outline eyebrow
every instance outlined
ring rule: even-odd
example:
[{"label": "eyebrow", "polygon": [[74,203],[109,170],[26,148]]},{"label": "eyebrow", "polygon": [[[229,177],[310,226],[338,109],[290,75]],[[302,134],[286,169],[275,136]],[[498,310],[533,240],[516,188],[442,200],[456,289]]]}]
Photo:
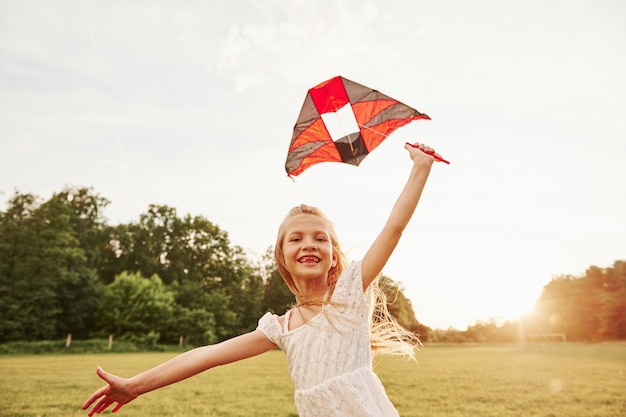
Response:
[{"label": "eyebrow", "polygon": [[[330,233],[326,231],[322,230],[316,230],[312,232],[309,233],[314,235],[320,234],[330,237]],[[299,234],[303,234],[305,233],[304,231],[300,230],[294,230],[287,233],[286,236],[290,236]],[[305,232],[307,233],[308,233],[310,232]]]}]

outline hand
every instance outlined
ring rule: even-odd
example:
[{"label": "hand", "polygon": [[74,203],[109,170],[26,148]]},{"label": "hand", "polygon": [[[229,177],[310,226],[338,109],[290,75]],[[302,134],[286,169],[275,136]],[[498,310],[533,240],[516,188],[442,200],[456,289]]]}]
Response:
[{"label": "hand", "polygon": [[91,416],[101,413],[114,404],[117,403],[112,410],[112,412],[118,411],[122,406],[139,396],[133,393],[130,388],[128,379],[121,378],[109,373],[98,367],[96,374],[108,384],[99,389],[92,394],[83,405],[81,409],[85,410],[95,403],[87,415]]},{"label": "hand", "polygon": [[418,143],[412,144],[408,142],[405,144],[405,148],[409,151],[411,158],[415,163],[419,161],[418,157],[422,159],[425,154],[431,157],[428,159],[449,164],[443,157],[434,151],[434,149],[424,144]]}]

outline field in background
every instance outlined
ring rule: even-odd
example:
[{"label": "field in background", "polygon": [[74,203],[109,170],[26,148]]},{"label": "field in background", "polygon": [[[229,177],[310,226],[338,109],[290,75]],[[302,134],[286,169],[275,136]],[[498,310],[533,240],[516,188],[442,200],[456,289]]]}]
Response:
[{"label": "field in background", "polygon": [[[525,345],[425,346],[418,354],[418,363],[398,358],[378,358],[375,362],[376,370],[402,417],[459,417],[463,416],[524,417],[611,417],[626,416],[626,343],[594,344],[569,344]],[[274,351],[259,357],[212,370],[191,379],[143,396],[121,409],[117,416],[135,417],[155,415],[173,417],[212,416],[231,417],[297,417],[293,403],[293,389],[286,370],[286,362],[282,352]],[[172,357],[172,353],[101,354],[0,356],[0,417],[86,416],[80,408],[82,402],[101,384],[94,370],[99,364],[109,371],[124,376],[129,376]]]}]

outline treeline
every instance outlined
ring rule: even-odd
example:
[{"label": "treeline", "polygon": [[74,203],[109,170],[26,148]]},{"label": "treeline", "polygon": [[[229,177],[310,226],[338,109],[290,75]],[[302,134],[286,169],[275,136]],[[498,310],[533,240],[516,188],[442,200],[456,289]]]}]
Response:
[{"label": "treeline", "polygon": [[[258,318],[267,311],[283,313],[295,300],[280,277],[270,250],[260,259],[252,259],[238,246],[231,243],[226,232],[202,216],[178,216],[175,208],[153,204],[136,221],[128,224],[108,225],[103,211],[110,202],[89,188],[67,188],[45,201],[31,194],[15,193],[8,203],[8,208],[0,213],[0,343],[64,339],[70,333],[74,339],[105,338],[112,334],[116,339],[134,342],[144,345],[179,343],[182,337],[187,346],[214,343],[256,328]],[[394,301],[389,308],[404,326],[423,336],[431,330],[416,321],[411,304],[394,281],[385,277],[389,299]]]},{"label": "treeline", "polygon": [[582,276],[563,275],[554,279],[545,287],[532,315],[526,317],[523,323],[525,334],[530,335],[545,333],[561,333],[566,335],[568,340],[599,341],[626,340],[626,260],[615,261],[612,267],[602,268],[595,266],[589,267]]},{"label": "treeline", "polygon": [[[65,339],[69,333],[76,340],[113,337],[145,345],[179,343],[182,337],[186,345],[195,346],[220,341],[255,328],[258,320],[266,311],[282,314],[295,301],[276,268],[270,247],[264,256],[251,258],[242,248],[230,242],[228,233],[202,216],[178,216],[175,207],[152,205],[135,222],[110,226],[102,215],[109,201],[88,188],[67,188],[46,200],[30,194],[14,193],[5,212],[0,210],[0,343]],[[416,319],[411,302],[403,293],[402,288],[390,278],[384,277],[389,299],[389,309],[402,325],[418,334],[424,342],[485,342],[546,341],[561,337],[569,341],[595,341],[626,340],[626,261],[617,261],[609,268],[590,267],[582,276],[558,276],[546,285],[533,313],[516,322],[502,322],[496,319],[477,323],[464,330],[428,328]]]},{"label": "treeline", "polygon": [[611,267],[605,268],[591,266],[581,276],[564,275],[558,276],[546,285],[532,313],[515,322],[501,322],[495,318],[485,322],[479,322],[463,331],[453,330],[435,330],[430,333],[430,341],[461,343],[466,342],[509,342],[520,341],[534,343],[569,341],[581,341],[592,342],[626,340],[626,260],[615,261]]}]

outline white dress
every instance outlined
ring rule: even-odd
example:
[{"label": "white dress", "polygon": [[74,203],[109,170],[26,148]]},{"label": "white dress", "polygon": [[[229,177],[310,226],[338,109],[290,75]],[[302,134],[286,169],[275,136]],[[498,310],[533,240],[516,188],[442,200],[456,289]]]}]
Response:
[{"label": "white dress", "polygon": [[353,262],[340,276],[331,299],[333,303],[324,305],[321,312],[304,325],[292,330],[288,330],[289,311],[285,316],[284,325],[280,325],[277,314],[266,313],[259,321],[257,328],[286,353],[289,371],[295,388],[295,405],[301,417],[400,417],[385,393],[384,387],[372,369],[372,353],[370,347],[369,307],[369,293],[364,295],[360,262]]}]

